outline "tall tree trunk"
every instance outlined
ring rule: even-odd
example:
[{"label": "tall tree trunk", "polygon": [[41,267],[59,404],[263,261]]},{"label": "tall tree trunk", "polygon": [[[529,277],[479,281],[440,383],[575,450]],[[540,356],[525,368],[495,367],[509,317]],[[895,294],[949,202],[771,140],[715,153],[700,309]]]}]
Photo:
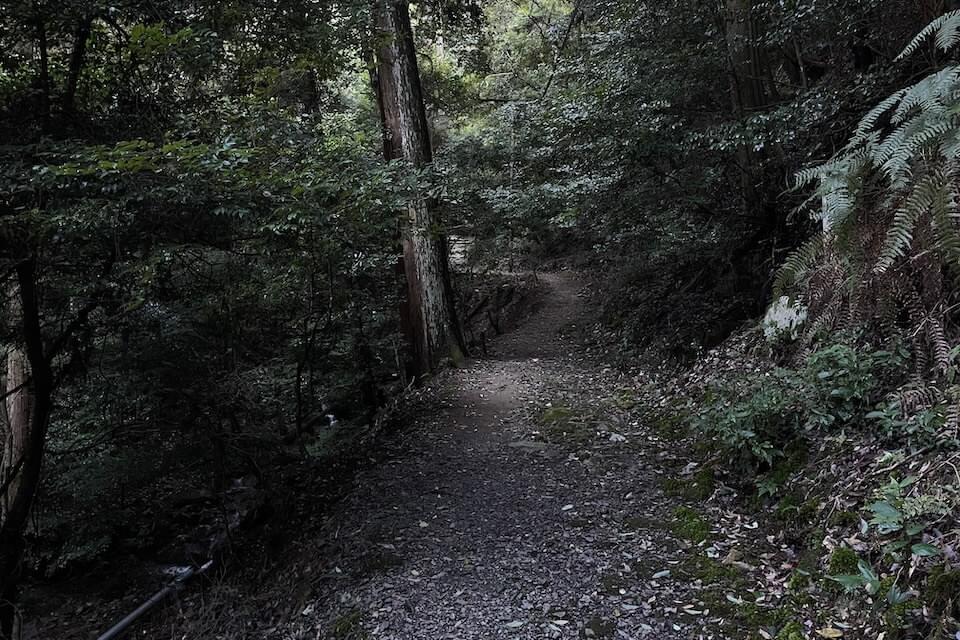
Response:
[{"label": "tall tree trunk", "polygon": [[71,53],[63,99],[62,109],[64,117],[68,119],[73,117],[76,107],[76,95],[83,67],[87,42],[91,34],[93,15],[82,16],[75,31],[73,47]]},{"label": "tall tree trunk", "polygon": [[[764,81],[768,76],[765,56],[758,43],[758,28],[753,6],[753,0],[725,0],[725,30],[730,69],[731,92],[734,111],[741,120],[769,103],[769,97]],[[762,204],[753,149],[745,143],[738,150],[737,157],[741,171],[742,193],[747,214],[760,214]]]},{"label": "tall tree trunk", "polygon": [[0,513],[0,638],[13,638],[16,615],[15,605],[24,549],[23,537],[31,507],[40,482],[46,433],[52,408],[52,397],[54,381],[51,365],[44,352],[36,285],[36,260],[32,257],[21,262],[16,268],[22,349],[16,348],[8,358],[7,389],[17,388],[16,379],[22,379],[22,385],[13,396],[12,413],[8,404],[8,426],[12,435],[9,441],[15,444],[11,453],[12,464],[7,466],[7,450],[4,451],[3,509]]},{"label": "tall tree trunk", "polygon": [[[406,280],[406,302],[402,311],[405,332],[412,351],[414,373],[420,375],[433,371],[444,356],[462,357],[463,342],[454,307],[446,243],[436,206],[424,195],[418,195],[410,203],[401,225],[403,269]],[[377,45],[375,79],[384,132],[384,155],[387,160],[403,159],[416,167],[425,167],[433,161],[428,126],[407,0],[375,0],[373,7]]]}]

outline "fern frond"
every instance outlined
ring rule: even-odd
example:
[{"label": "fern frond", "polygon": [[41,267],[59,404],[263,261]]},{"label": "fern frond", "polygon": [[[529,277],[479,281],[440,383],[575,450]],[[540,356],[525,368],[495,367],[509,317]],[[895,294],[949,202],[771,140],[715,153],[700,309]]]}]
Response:
[{"label": "fern frond", "polygon": [[908,91],[902,88],[882,101],[867,113],[861,120],[855,132],[848,145],[848,148],[856,147],[868,141],[871,134],[875,134],[874,129],[881,116],[890,110],[901,101]]},{"label": "fern frond", "polygon": [[874,273],[881,274],[885,272],[899,259],[904,256],[913,239],[913,232],[922,210],[916,208],[906,207],[897,211],[887,231],[884,243],[874,269]]},{"label": "fern frond", "polygon": [[899,55],[895,61],[901,60],[916,52],[928,38],[935,35],[936,45],[942,50],[946,51],[953,47],[960,39],[960,11],[951,11],[934,20],[918,33]]},{"label": "fern frond", "polygon": [[905,201],[895,214],[887,230],[885,241],[874,268],[874,273],[881,274],[885,272],[900,258],[904,256],[912,243],[914,230],[921,216],[931,211],[936,215],[936,204],[942,205],[944,210],[950,207],[949,183],[946,175],[941,171],[935,171],[926,175],[918,182]]},{"label": "fern frond", "polygon": [[824,252],[829,242],[829,235],[821,232],[810,239],[790,254],[776,274],[773,285],[774,297],[778,298],[787,295],[789,289],[803,278],[816,264]]},{"label": "fern frond", "polygon": [[937,191],[931,205],[932,222],[936,238],[936,249],[943,257],[944,261],[955,276],[960,275],[960,230],[957,225],[958,205],[958,196],[953,179],[948,178],[944,188]]},{"label": "fern frond", "polygon": [[928,317],[926,322],[928,339],[930,342],[933,355],[935,367],[939,373],[945,373],[949,368],[951,359],[950,356],[951,347],[946,335],[945,329],[940,319],[935,317]]},{"label": "fern frond", "polygon": [[892,117],[892,121],[898,124],[904,122],[912,111],[918,108],[922,112],[942,111],[946,109],[945,100],[950,98],[956,88],[960,71],[960,67],[951,66],[928,76],[906,89]]}]

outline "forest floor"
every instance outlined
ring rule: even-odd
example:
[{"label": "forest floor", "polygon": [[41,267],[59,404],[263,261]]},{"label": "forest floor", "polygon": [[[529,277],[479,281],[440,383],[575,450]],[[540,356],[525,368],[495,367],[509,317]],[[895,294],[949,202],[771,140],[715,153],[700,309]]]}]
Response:
[{"label": "forest floor", "polygon": [[199,608],[174,623],[173,637],[391,639],[492,638],[675,638],[748,637],[723,611],[733,596],[723,592],[732,568],[704,553],[707,524],[677,496],[663,492],[664,480],[684,466],[685,456],[638,419],[628,392],[638,381],[607,366],[588,342],[596,317],[589,285],[570,272],[541,274],[543,290],[538,311],[526,322],[494,342],[489,356],[434,378],[408,412],[416,422],[394,435],[385,460],[358,472],[346,497],[294,544],[282,566],[261,576],[253,590],[228,581],[185,606]]}]

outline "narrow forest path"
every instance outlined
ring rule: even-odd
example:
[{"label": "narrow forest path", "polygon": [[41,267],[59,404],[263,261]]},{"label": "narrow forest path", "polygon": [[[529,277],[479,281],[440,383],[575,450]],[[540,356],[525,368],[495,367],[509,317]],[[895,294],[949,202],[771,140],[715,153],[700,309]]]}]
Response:
[{"label": "narrow forest path", "polygon": [[419,423],[405,432],[391,459],[356,476],[355,487],[302,552],[298,573],[312,585],[295,604],[300,616],[299,630],[316,629],[320,637],[422,639],[703,637],[702,603],[682,599],[690,578],[672,581],[688,564],[690,545],[668,534],[677,499],[665,496],[660,488],[663,447],[651,445],[643,425],[631,419],[618,392],[623,380],[588,353],[582,342],[583,328],[596,316],[575,274],[555,273],[540,276],[545,290],[538,313],[514,331],[494,342],[492,356],[439,376],[422,396],[431,400],[417,411]]}]

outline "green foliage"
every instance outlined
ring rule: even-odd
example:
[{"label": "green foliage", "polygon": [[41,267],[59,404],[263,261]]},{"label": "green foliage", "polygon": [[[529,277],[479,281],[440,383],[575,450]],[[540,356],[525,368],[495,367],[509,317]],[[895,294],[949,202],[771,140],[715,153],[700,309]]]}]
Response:
[{"label": "green foliage", "polygon": [[847,547],[841,547],[836,548],[831,554],[827,566],[827,573],[830,575],[853,574],[858,570],[859,562],[859,558],[854,550]]},{"label": "green foliage", "polygon": [[921,558],[938,556],[942,553],[939,548],[925,541],[930,528],[940,519],[953,511],[960,502],[960,490],[952,485],[944,485],[927,494],[917,491],[915,485],[917,478],[910,476],[901,480],[891,477],[889,482],[877,491],[876,499],[865,508],[870,514],[868,525],[885,539],[884,552],[895,555],[907,554]]},{"label": "green foliage", "polygon": [[[878,102],[862,119],[842,151],[829,162],[800,171],[796,181],[801,187],[815,182],[817,186],[805,207],[823,231],[787,259],[776,280],[777,292],[795,297],[809,307],[812,328],[837,329],[848,319],[858,318],[874,332],[891,337],[907,337],[912,341],[917,367],[928,368],[922,375],[942,374],[947,367],[952,338],[944,328],[950,321],[939,302],[953,291],[944,274],[960,277],[960,228],[957,224],[958,191],[957,175],[960,134],[957,97],[960,86],[960,67],[949,65]],[[946,51],[957,43],[960,12],[950,12],[932,22],[902,51],[901,60],[916,52],[933,35],[939,48]]]},{"label": "green foliage", "polygon": [[904,59],[916,52],[926,40],[933,36],[937,47],[942,51],[946,52],[952,49],[960,40],[960,11],[952,11],[944,14],[934,20],[922,30],[914,38],[900,54],[897,59]]},{"label": "green foliage", "polygon": [[[865,351],[842,343],[813,352],[800,370],[779,369],[746,377],[733,383],[715,385],[702,400],[700,413],[695,417],[698,428],[715,438],[717,442],[739,460],[739,465],[748,469],[773,466],[776,461],[787,457],[789,446],[813,431],[832,429],[858,423],[879,392],[879,381],[886,371],[897,368],[903,363],[897,354],[885,351]],[[769,484],[767,492],[772,494],[781,483]]]}]

